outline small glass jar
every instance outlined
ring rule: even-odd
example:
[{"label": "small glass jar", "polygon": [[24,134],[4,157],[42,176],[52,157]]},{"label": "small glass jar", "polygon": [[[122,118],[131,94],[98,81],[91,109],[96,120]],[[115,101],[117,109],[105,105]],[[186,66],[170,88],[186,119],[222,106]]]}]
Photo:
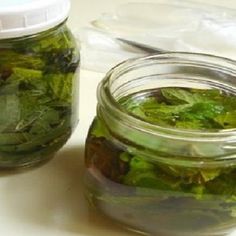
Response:
[{"label": "small glass jar", "polygon": [[[97,115],[92,124],[87,137],[85,154],[87,170],[85,178],[86,190],[86,195],[90,203],[105,214],[130,229],[154,235],[174,235],[184,236],[203,235],[207,236],[216,235],[234,235],[236,228],[236,129],[226,129],[217,131],[191,130],[173,128],[152,124],[138,118],[124,109],[118,101],[128,95],[158,88],[169,87],[176,87],[200,89],[216,89],[236,95],[236,65],[234,61],[209,55],[185,53],[168,53],[129,60],[119,65],[110,71],[99,85]],[[135,164],[136,170],[132,169]]]},{"label": "small glass jar", "polygon": [[7,169],[32,166],[46,161],[50,159],[56,151],[62,147],[68,139],[78,122],[77,111],[77,95],[79,56],[79,51],[75,39],[66,25],[66,20],[68,16],[70,5],[69,0],[44,0],[40,1],[30,0],[22,0],[20,5],[15,2],[0,2],[0,19],[1,23],[0,36],[0,168]]}]

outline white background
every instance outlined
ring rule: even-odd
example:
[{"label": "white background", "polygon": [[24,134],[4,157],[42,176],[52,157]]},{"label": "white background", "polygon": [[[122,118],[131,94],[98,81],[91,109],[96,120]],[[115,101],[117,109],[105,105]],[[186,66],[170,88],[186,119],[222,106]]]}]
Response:
[{"label": "white background", "polygon": [[[86,71],[82,71],[80,81],[80,123],[72,137],[65,147],[56,155],[54,159],[45,165],[39,168],[19,174],[15,174],[2,173],[0,180],[0,236],[86,236],[121,236],[136,235],[117,226],[110,220],[88,209],[87,204],[83,196],[83,177],[84,167],[83,160],[84,142],[89,125],[95,113],[96,99],[96,87],[98,82],[102,78],[102,74]],[[112,10],[119,4],[128,2],[128,0],[72,0],[72,8],[69,23],[70,27],[74,29],[81,27],[97,17],[103,12]],[[235,0],[229,1],[216,0],[218,1],[208,1],[209,3],[216,2],[222,5],[230,6],[230,4],[236,6]]]}]

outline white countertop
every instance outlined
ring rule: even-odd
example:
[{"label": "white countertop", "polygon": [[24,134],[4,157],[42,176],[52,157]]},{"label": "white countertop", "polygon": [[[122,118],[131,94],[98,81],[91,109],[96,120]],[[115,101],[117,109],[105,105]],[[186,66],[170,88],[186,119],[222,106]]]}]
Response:
[{"label": "white countertop", "polygon": [[[84,168],[83,159],[84,143],[88,128],[92,120],[95,113],[96,101],[96,87],[103,75],[94,72],[82,71],[80,78],[80,123],[72,137],[60,152],[50,162],[39,168],[28,171],[20,174],[10,175],[2,175],[0,179],[0,236],[79,236],[126,236],[137,235],[121,228],[110,220],[97,213],[89,209],[83,195],[83,176]],[[72,9],[69,24],[72,28],[77,28],[86,25],[86,23],[95,18],[105,11],[110,11],[119,4],[128,2],[128,0],[72,0]],[[222,2],[222,0],[212,1],[208,2],[217,2],[220,4],[232,3],[236,6],[235,0]]]}]

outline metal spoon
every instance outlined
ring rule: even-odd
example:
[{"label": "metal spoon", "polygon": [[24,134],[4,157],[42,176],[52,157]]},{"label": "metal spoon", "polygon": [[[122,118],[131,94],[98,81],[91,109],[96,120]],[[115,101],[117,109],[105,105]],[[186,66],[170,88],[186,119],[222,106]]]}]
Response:
[{"label": "metal spoon", "polygon": [[168,51],[162,49],[147,45],[148,44],[144,44],[137,42],[121,38],[115,38],[117,41],[122,43],[126,45],[128,45],[134,48],[138,49],[143,52],[148,53],[164,53]]}]

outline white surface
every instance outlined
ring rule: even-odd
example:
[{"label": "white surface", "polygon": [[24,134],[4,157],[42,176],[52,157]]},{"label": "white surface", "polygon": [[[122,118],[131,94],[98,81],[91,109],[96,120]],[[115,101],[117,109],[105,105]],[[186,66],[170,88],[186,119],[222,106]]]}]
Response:
[{"label": "white surface", "polygon": [[[83,160],[84,142],[87,132],[89,126],[95,113],[96,101],[96,87],[103,75],[82,70],[80,84],[80,123],[75,133],[67,144],[56,156],[52,161],[41,167],[21,174],[11,175],[2,175],[0,179],[0,236],[133,236],[137,234],[129,232],[117,226],[111,221],[92,211],[88,207],[83,195],[83,177],[84,167]],[[102,12],[111,10],[120,3],[127,3],[129,0],[73,0],[72,5],[71,18],[69,22],[72,27],[80,27],[84,25],[89,21],[97,17]],[[225,5],[228,2],[236,1],[226,1],[218,0],[217,2]]]},{"label": "white surface", "polygon": [[70,0],[10,0],[8,1],[4,0],[0,0],[0,38],[6,38],[19,37],[36,33],[46,30],[55,26],[65,20],[68,16],[70,8]]},{"label": "white surface", "polygon": [[147,45],[166,51],[191,52],[205,53],[230,58],[236,60],[236,10],[231,10],[228,6],[220,7],[210,5],[195,3],[185,0],[178,1],[174,0],[155,0],[155,3],[146,2],[138,3],[127,3],[119,7],[113,12],[108,12],[100,16],[92,22],[94,27],[87,27],[80,30],[79,35],[82,41],[82,68],[89,70],[98,71],[104,73],[112,67],[113,67],[121,61],[133,57],[137,57],[145,54],[136,49],[120,43],[114,38],[121,38]]}]

